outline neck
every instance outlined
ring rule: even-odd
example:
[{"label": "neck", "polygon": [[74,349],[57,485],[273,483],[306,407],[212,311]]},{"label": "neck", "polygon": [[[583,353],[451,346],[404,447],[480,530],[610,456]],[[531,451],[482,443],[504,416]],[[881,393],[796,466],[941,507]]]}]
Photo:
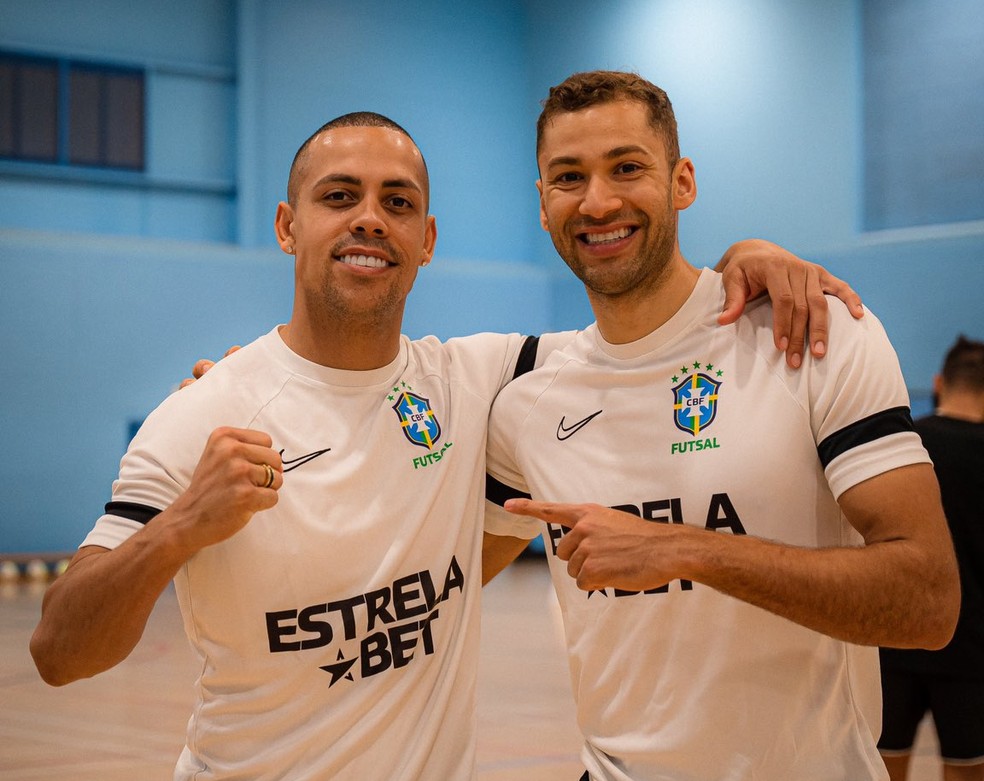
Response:
[{"label": "neck", "polygon": [[965,420],[969,423],[984,423],[984,407],[980,407],[976,410],[972,410],[949,407],[941,404],[936,410],[936,414],[943,418],[953,418],[956,420]]},{"label": "neck", "polygon": [[638,340],[665,324],[683,305],[694,290],[700,273],[678,253],[658,279],[649,280],[624,294],[609,296],[588,290],[589,299],[602,337],[611,344],[623,344]]},{"label": "neck", "polygon": [[289,323],[281,327],[280,333],[286,345],[294,352],[309,361],[331,368],[355,371],[365,371],[383,367],[395,359],[400,349],[401,320],[390,324],[382,325],[377,322],[365,322],[352,318],[315,323],[304,317],[298,317],[296,310]]},{"label": "neck", "polygon": [[951,393],[942,398],[936,410],[938,416],[951,418],[978,423],[984,422],[984,394],[978,393]]}]

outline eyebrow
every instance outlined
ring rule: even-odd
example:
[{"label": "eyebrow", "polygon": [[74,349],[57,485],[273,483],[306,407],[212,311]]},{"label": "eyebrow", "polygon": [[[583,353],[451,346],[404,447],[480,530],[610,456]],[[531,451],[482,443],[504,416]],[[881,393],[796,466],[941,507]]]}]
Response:
[{"label": "eyebrow", "polygon": [[[315,188],[332,183],[337,183],[350,184],[356,186],[362,186],[363,182],[360,178],[349,174],[337,173],[330,173],[318,180],[315,184]],[[422,194],[420,186],[410,179],[397,178],[383,181],[383,189],[410,189]]]},{"label": "eyebrow", "polygon": [[[616,159],[628,154],[637,154],[652,155],[651,151],[639,145],[624,145],[612,149],[604,154],[605,159]],[[551,159],[547,164],[546,168],[549,169],[556,166],[576,165],[581,162],[581,158],[573,156],[559,156]]]}]

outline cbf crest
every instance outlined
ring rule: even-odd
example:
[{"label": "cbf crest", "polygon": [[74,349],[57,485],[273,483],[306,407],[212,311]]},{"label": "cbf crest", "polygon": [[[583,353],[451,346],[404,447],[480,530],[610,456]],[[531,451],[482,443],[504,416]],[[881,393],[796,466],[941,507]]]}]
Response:
[{"label": "cbf crest", "polygon": [[[674,424],[681,430],[689,433],[695,437],[712,424],[717,414],[719,398],[719,391],[722,381],[715,379],[710,375],[714,368],[712,364],[706,364],[704,372],[696,371],[691,372],[689,367],[681,368],[681,373],[688,375],[673,388],[674,400]],[[693,370],[698,370],[702,367],[699,362],[694,362]],[[720,377],[723,372],[717,371],[716,376]]]},{"label": "cbf crest", "polygon": [[433,448],[435,443],[441,435],[441,426],[434,412],[431,408],[429,400],[409,390],[401,392],[392,408],[400,420],[403,433],[411,443],[429,449]]}]

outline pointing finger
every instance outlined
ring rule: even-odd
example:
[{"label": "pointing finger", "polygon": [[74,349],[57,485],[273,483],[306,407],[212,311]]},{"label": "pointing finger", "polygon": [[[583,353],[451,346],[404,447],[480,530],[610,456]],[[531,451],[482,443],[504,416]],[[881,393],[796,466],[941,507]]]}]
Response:
[{"label": "pointing finger", "polygon": [[572,529],[585,512],[583,505],[568,504],[521,499],[509,499],[504,506],[507,511],[515,514],[531,516],[547,522],[558,524]]}]

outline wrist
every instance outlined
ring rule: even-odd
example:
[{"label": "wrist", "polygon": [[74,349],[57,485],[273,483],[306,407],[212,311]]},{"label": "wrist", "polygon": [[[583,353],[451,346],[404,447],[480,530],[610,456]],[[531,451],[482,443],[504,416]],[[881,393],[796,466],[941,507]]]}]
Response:
[{"label": "wrist", "polygon": [[152,528],[161,548],[160,556],[182,564],[205,546],[200,537],[201,524],[192,502],[183,493],[170,507],[163,511],[147,525],[148,531]]}]

